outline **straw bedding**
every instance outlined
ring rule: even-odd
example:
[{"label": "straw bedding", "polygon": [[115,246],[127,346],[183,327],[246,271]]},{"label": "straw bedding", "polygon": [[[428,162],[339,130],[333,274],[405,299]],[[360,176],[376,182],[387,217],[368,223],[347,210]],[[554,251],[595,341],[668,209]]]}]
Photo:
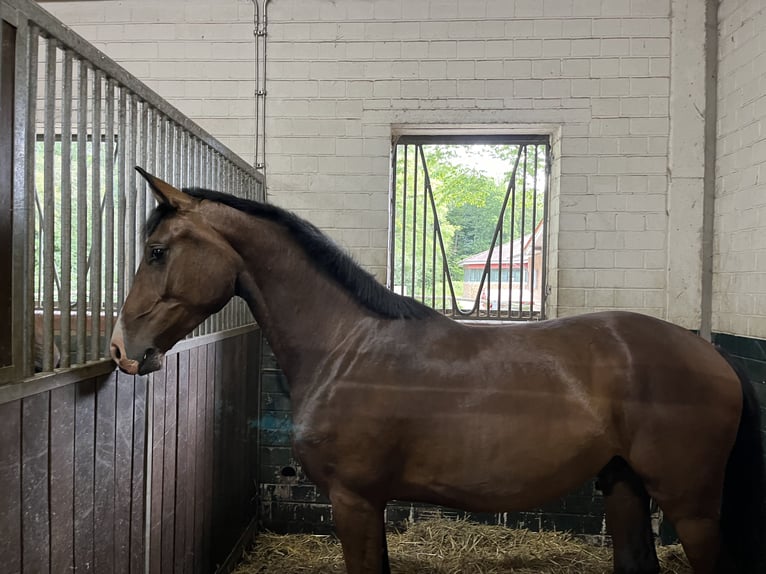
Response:
[{"label": "straw bedding", "polygon": [[[554,532],[533,532],[478,524],[463,520],[437,519],[414,523],[404,532],[387,534],[392,573],[401,574],[604,574],[612,572],[612,553],[610,548],[587,544],[566,533]],[[340,545],[335,537],[312,535],[280,535],[265,533],[259,535],[253,547],[235,570],[235,574],[345,574]],[[692,574],[679,545],[658,547],[663,574]]]}]

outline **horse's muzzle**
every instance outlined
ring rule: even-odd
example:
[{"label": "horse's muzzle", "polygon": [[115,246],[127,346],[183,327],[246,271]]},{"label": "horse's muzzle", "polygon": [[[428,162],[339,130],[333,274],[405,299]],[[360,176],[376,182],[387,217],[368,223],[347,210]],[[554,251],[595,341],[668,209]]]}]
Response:
[{"label": "horse's muzzle", "polygon": [[129,357],[123,337],[122,325],[119,318],[111,339],[110,349],[110,353],[113,360],[120,369],[127,374],[132,375],[144,375],[160,369],[162,366],[164,354],[154,347],[148,347],[144,352],[140,360],[133,359]]}]

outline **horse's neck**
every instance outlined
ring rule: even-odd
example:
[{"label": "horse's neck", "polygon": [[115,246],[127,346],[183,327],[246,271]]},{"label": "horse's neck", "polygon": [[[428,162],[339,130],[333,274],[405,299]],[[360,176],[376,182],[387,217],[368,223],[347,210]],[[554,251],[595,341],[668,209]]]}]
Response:
[{"label": "horse's neck", "polygon": [[347,338],[349,331],[371,318],[337,283],[317,270],[303,250],[283,228],[275,223],[227,208],[230,213],[216,225],[245,261],[245,272],[239,277],[238,294],[246,300],[256,320],[264,332],[283,370],[294,381],[314,371]]}]

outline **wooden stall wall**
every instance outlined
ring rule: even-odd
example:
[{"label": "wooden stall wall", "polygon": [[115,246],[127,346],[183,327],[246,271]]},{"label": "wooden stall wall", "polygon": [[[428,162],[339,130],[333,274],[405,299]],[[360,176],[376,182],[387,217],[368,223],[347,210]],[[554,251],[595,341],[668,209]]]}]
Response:
[{"label": "wooden stall wall", "polygon": [[256,433],[260,332],[253,331],[168,355],[164,369],[148,377],[132,377],[113,372],[0,405],[0,553],[3,573],[87,572],[108,573],[174,572],[209,573],[225,565],[231,550],[247,540],[256,510]]}]

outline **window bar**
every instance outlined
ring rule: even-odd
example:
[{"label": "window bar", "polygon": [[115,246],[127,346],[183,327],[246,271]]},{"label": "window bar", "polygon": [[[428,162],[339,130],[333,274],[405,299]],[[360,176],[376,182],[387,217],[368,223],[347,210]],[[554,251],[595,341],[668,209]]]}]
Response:
[{"label": "window bar", "polygon": [[390,228],[390,232],[387,240],[389,257],[388,264],[387,283],[389,288],[395,289],[396,278],[395,267],[396,254],[395,245],[396,232],[397,192],[397,177],[398,173],[397,164],[397,155],[398,145],[394,145],[391,154],[391,172],[390,188],[392,192],[389,198]]},{"label": "window bar", "polygon": [[[422,147],[418,146],[415,157],[417,158],[417,151],[420,151],[423,167],[424,193],[428,196],[434,215],[434,225],[436,232],[442,257],[442,266],[443,270],[448,265],[447,260],[446,250],[444,246],[438,215],[436,208],[435,200],[428,170],[423,153]],[[447,268],[446,277],[449,284],[453,304],[453,308],[457,306],[454,288],[451,277]],[[472,314],[477,304],[474,304],[474,309],[470,310]]]},{"label": "window bar", "polygon": [[[499,230],[498,245],[499,243],[498,256],[498,267],[497,288],[498,298],[497,317],[501,317],[502,297],[502,288],[503,282],[502,278],[503,264],[503,243],[504,235],[503,237],[504,228],[505,214],[501,213],[498,220]],[[512,266],[512,261],[509,260],[509,274],[510,272],[510,266]],[[510,292],[509,294],[509,308],[510,306]],[[510,240],[511,244],[513,240],[511,236]]]},{"label": "window bar", "polygon": [[407,188],[408,166],[408,152],[409,146],[405,144],[404,149],[403,191],[402,196],[402,227],[401,250],[401,282],[400,289],[402,295],[406,294],[405,283],[406,285],[405,274],[406,233],[407,213]]},{"label": "window bar", "polygon": [[422,146],[416,146],[416,151],[414,160],[413,193],[413,223],[412,246],[412,267],[411,271],[412,297],[416,298],[416,248],[417,214],[417,202],[418,180],[417,174],[418,160],[418,151],[422,152]]},{"label": "window bar", "polygon": [[92,158],[91,211],[92,215],[91,226],[91,261],[90,265],[91,275],[90,290],[91,326],[91,360],[97,360],[101,355],[101,333],[100,329],[101,303],[101,270],[102,242],[101,185],[101,137],[102,107],[101,96],[102,72],[96,68],[94,72],[93,88],[92,143]]},{"label": "window bar", "polygon": [[520,230],[520,262],[519,267],[520,275],[519,286],[520,284],[519,299],[519,318],[523,317],[523,309],[522,305],[523,299],[524,277],[524,248],[525,226],[526,196],[526,183],[527,175],[528,153],[528,148],[526,144],[523,149],[524,153],[524,159],[522,177],[521,215]]},{"label": "window bar", "polygon": [[[552,160],[550,143],[546,143],[544,147],[545,159],[544,167],[545,183],[543,190],[544,195],[543,202],[543,218],[544,232],[541,238],[542,242],[542,261],[546,263],[548,251],[547,231],[551,178],[551,170]],[[547,293],[547,269],[545,263],[540,271],[540,283],[541,291],[540,312],[541,318],[544,318]]]},{"label": "window bar", "polygon": [[109,356],[109,341],[114,325],[114,246],[115,237],[114,222],[114,81],[110,78],[106,79],[105,160],[105,231],[104,235],[105,243],[104,248],[105,270],[104,284],[105,346],[103,350],[105,356]]},{"label": "window bar", "polygon": [[80,58],[79,63],[79,82],[77,156],[78,163],[77,170],[77,215],[78,219],[77,232],[77,301],[76,305],[77,323],[76,343],[77,355],[77,363],[83,364],[86,360],[87,282],[88,269],[87,254],[88,198],[87,193],[87,148],[88,70],[86,62]]},{"label": "window bar", "polygon": [[511,173],[507,193],[511,193],[510,226],[509,235],[510,239],[509,260],[509,272],[508,285],[509,291],[508,316],[509,320],[513,314],[513,292],[514,258],[515,222],[516,198],[516,182],[518,162],[521,155],[521,146],[516,146],[516,158],[514,168]]},{"label": "window bar", "polygon": [[535,271],[536,247],[537,209],[538,175],[539,159],[538,152],[540,147],[536,143],[534,157],[534,189],[533,194],[532,217],[531,257],[529,278],[530,288],[530,301],[529,318],[531,319],[534,315],[535,294],[536,290]]},{"label": "window bar", "polygon": [[117,205],[117,276],[117,300],[120,308],[124,302],[127,283],[126,276],[126,256],[125,242],[128,231],[126,227],[126,209],[127,187],[126,183],[127,171],[126,160],[127,136],[127,99],[126,88],[120,87],[118,110],[117,166],[118,178]]},{"label": "window bar", "polygon": [[436,223],[437,214],[434,210],[434,223],[432,226],[431,247],[432,255],[432,264],[431,268],[432,272],[432,288],[431,307],[436,308],[437,267],[436,252]]},{"label": "window bar", "polygon": [[71,244],[72,214],[71,189],[71,140],[72,128],[73,66],[72,53],[68,50],[64,50],[63,59],[61,138],[61,286],[59,297],[60,319],[61,367],[66,368],[70,366],[71,339]]},{"label": "window bar", "polygon": [[175,144],[174,165],[174,176],[172,184],[177,188],[182,187],[182,157],[183,149],[182,145],[183,133],[182,127],[176,124],[175,127]]},{"label": "window bar", "polygon": [[[424,189],[422,210],[423,214],[422,236],[421,273],[421,301],[425,304],[427,299],[426,288],[427,235],[427,227],[428,213],[427,209],[428,203],[428,194],[426,189]],[[423,166],[426,165],[425,155],[421,156]]]},{"label": "window bar", "polygon": [[43,276],[42,285],[43,299],[42,303],[43,313],[43,326],[42,341],[38,341],[42,347],[42,371],[53,371],[53,322],[54,292],[54,255],[55,197],[54,174],[56,92],[56,55],[57,45],[54,39],[48,37],[46,51],[44,137],[44,170],[43,203],[44,211],[42,221],[43,234],[42,257]]}]

